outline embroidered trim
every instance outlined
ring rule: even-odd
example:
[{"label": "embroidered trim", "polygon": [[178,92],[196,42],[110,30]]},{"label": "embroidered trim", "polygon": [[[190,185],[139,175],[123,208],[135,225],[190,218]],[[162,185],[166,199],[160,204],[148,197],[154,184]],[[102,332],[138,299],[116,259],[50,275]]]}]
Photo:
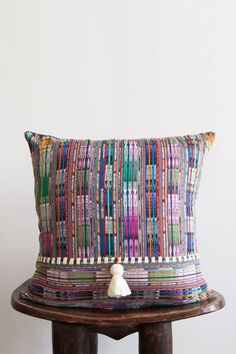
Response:
[{"label": "embroidered trim", "polygon": [[[38,255],[37,260],[38,262],[54,264],[62,265],[87,264],[105,264],[114,263],[116,257],[98,257],[96,260],[94,257],[86,258],[74,258],[62,257],[64,258],[59,257],[55,258],[56,257],[50,257],[42,256]],[[194,253],[187,256],[171,257],[157,257],[159,258],[154,257],[148,258],[150,257],[137,257],[139,258],[132,257],[130,258],[126,257],[122,260],[119,256],[119,262],[125,264],[130,263],[128,264],[145,263],[162,263],[183,262],[192,261],[200,258],[199,253]]]}]

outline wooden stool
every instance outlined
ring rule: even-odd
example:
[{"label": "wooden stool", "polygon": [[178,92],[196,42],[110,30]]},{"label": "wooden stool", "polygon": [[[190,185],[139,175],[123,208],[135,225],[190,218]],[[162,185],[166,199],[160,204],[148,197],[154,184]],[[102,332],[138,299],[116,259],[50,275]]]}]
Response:
[{"label": "wooden stool", "polygon": [[19,298],[20,290],[25,289],[29,281],[28,279],[12,293],[11,304],[15,310],[28,315],[52,321],[52,338],[53,354],[97,354],[97,334],[100,333],[117,340],[135,332],[139,331],[139,354],[172,354],[172,322],[197,316],[202,315],[216,311],[224,307],[225,303],[224,297],[218,293],[216,298],[193,304],[178,306],[151,307],[144,309],[120,310],[110,311],[106,310],[75,308],[64,308],[48,306],[35,303],[29,300],[24,300]]}]

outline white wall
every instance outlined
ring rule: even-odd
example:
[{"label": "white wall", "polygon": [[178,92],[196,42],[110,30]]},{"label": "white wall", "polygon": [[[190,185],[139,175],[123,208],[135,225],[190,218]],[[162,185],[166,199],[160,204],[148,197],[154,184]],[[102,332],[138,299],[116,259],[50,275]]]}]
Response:
[{"label": "white wall", "polygon": [[[235,226],[235,161],[235,105],[236,59],[235,38],[236,26],[235,17],[236,5],[234,1],[204,0],[159,1],[155,0],[102,0],[70,1],[0,0],[0,108],[1,130],[1,193],[0,216],[1,220],[0,295],[0,354],[32,354],[51,353],[51,334],[49,322],[18,313],[10,307],[10,296],[12,291],[33,273],[38,247],[38,233],[33,190],[33,174],[28,145],[24,138],[24,131],[29,130],[61,137],[88,138],[115,138],[159,137],[198,133],[211,130],[216,132],[216,138],[206,161],[197,200],[197,229],[203,272],[210,287],[225,294],[227,306],[217,313],[179,322],[173,325],[175,354],[193,353],[234,353],[235,337],[235,266],[236,231]],[[99,335],[99,353],[107,354],[124,352],[137,353],[137,333],[117,342]]]}]

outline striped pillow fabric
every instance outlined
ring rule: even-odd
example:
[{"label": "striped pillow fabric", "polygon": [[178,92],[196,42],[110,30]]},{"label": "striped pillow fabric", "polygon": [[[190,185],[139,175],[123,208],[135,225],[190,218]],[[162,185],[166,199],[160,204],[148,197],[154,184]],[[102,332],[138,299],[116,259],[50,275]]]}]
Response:
[{"label": "striped pillow fabric", "polygon": [[[104,308],[135,308],[160,305],[181,305],[201,301],[215,296],[215,292],[209,288],[201,271],[196,234],[196,225],[195,204],[205,158],[215,138],[215,133],[211,131],[199,134],[157,138],[117,139],[92,140],[88,139],[59,138],[26,130],[25,135],[31,154],[34,177],[34,190],[39,232],[39,251],[34,272],[27,289],[21,292],[20,297],[40,303],[53,306]],[[108,297],[108,289],[112,276],[110,272],[111,266],[118,261],[123,267],[123,276],[131,292],[126,296]]]}]

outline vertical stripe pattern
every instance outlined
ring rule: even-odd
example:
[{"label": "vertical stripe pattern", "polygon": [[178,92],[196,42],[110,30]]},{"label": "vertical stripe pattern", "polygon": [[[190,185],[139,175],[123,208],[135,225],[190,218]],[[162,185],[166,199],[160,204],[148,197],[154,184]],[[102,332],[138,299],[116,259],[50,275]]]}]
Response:
[{"label": "vertical stripe pattern", "polygon": [[203,162],[203,156],[214,140],[214,133],[210,132],[184,136],[158,139],[117,140],[113,139],[100,141],[61,139],[28,131],[24,134],[30,146],[35,176],[35,195],[40,228],[40,256],[52,257],[84,258],[95,256],[111,257],[115,256],[128,257],[170,257],[187,256],[196,252],[195,213],[195,203]]}]

